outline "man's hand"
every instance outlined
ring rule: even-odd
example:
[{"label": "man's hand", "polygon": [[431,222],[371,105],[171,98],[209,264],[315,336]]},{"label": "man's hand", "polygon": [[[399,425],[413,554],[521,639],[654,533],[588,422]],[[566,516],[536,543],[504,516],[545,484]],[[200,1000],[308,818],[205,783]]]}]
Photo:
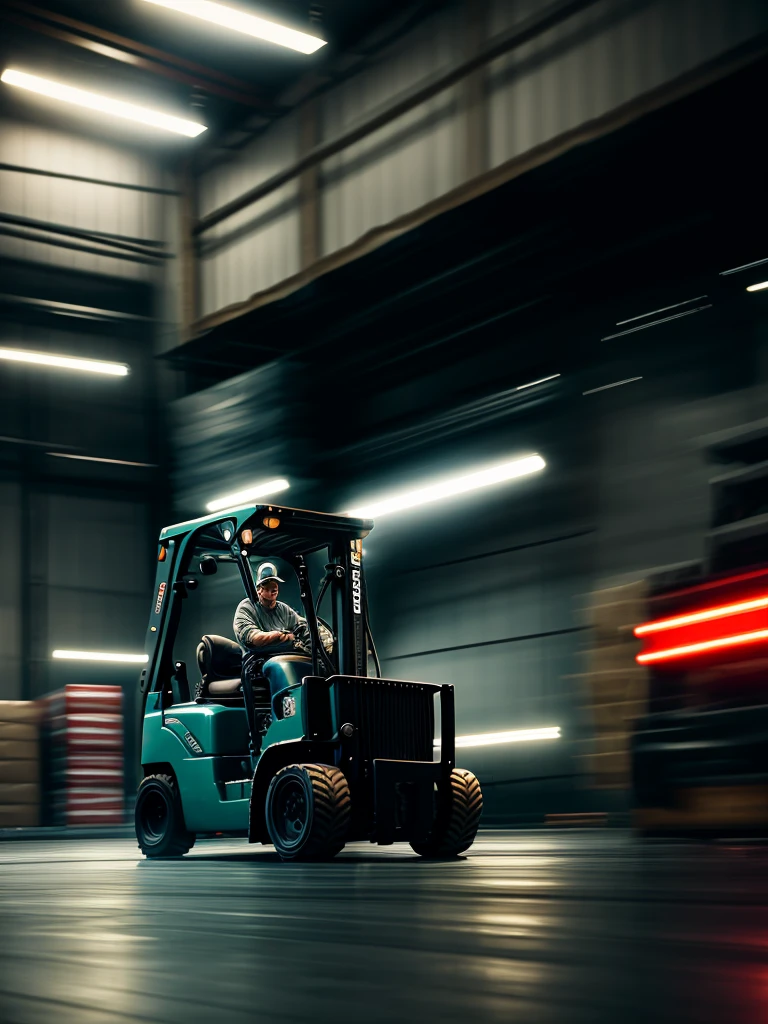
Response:
[{"label": "man's hand", "polygon": [[283,631],[273,631],[265,633],[255,629],[250,635],[249,641],[253,647],[265,647],[274,644],[292,641],[295,638],[291,632]]}]

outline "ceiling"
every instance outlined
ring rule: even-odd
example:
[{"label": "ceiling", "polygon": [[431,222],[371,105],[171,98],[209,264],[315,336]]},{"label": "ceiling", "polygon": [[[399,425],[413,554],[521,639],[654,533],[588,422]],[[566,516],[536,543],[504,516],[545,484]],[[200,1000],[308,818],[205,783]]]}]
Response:
[{"label": "ceiling", "polygon": [[[205,163],[213,150],[237,148],[308,92],[324,88],[359,65],[439,4],[436,0],[418,3],[401,0],[326,0],[322,5],[301,0],[238,0],[236,7],[324,38],[328,44],[310,56],[241,35],[139,0],[4,0],[0,6],[0,58],[2,64],[104,92],[107,88],[120,97],[151,104],[206,124],[209,128],[194,145]],[[89,125],[63,109],[27,101],[0,89],[0,114],[27,117],[62,128],[89,133]],[[161,148],[170,144],[166,137],[146,143]]]}]

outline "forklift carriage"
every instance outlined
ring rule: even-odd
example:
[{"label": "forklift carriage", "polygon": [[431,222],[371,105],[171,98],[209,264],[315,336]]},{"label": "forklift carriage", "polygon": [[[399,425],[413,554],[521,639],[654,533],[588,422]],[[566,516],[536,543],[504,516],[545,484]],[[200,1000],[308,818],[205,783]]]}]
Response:
[{"label": "forklift carriage", "polygon": [[[272,843],[283,860],[331,858],[348,842],[366,840],[383,845],[405,840],[423,857],[454,857],[469,848],[476,835],[483,803],[479,783],[472,773],[455,767],[454,686],[382,678],[368,619],[362,541],[373,527],[372,521],[266,505],[250,505],[165,528],[160,535],[156,581],[146,645],[148,663],[141,676],[143,727],[141,763],[144,777],[138,789],[135,816],[138,845],[147,857],[181,856],[189,850],[199,834],[247,835],[251,842]],[[269,655],[243,672],[241,650],[231,639],[205,635],[196,651],[201,678],[192,697],[186,665],[173,656],[186,599],[224,564],[240,578],[246,598],[258,602],[250,559],[279,557],[295,571],[307,626],[305,645],[294,653]],[[325,552],[325,574],[315,601],[309,579],[307,556]],[[320,604],[328,593],[331,606],[330,623],[319,618]],[[440,720],[439,760],[434,760],[436,711]]]}]

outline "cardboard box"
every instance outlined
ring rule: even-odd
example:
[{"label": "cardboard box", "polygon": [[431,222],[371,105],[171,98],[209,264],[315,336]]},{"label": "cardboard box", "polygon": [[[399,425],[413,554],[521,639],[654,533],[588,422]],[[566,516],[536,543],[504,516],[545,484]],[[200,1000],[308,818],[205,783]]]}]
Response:
[{"label": "cardboard box", "polygon": [[29,783],[0,783],[0,805],[22,804],[31,805],[39,805],[41,793],[39,784],[35,782]]},{"label": "cardboard box", "polygon": [[35,724],[39,722],[41,715],[41,710],[37,702],[31,701],[0,701],[0,722],[11,722]]},{"label": "cardboard box", "polygon": [[7,783],[36,783],[40,781],[40,762],[37,758],[28,760],[12,760],[0,761],[0,784]]},{"label": "cardboard box", "polygon": [[38,725],[30,723],[12,722],[7,722],[0,720],[0,741],[9,740],[19,740],[24,741],[31,740],[36,741],[39,737],[39,729]]},{"label": "cardboard box", "polygon": [[39,745],[37,740],[0,740],[0,762],[14,760],[36,760],[39,756]]},{"label": "cardboard box", "polygon": [[37,827],[40,823],[40,813],[38,805],[6,805],[0,804],[0,828]]}]

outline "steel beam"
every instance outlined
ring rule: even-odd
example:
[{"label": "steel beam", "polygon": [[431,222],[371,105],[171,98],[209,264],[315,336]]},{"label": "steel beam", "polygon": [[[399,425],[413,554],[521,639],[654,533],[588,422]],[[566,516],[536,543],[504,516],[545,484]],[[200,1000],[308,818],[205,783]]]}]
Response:
[{"label": "steel beam", "polygon": [[19,173],[35,176],[40,176],[101,186],[144,193],[171,196],[177,196],[179,192],[169,189],[126,183],[77,175],[7,163],[0,163],[0,171]]}]

